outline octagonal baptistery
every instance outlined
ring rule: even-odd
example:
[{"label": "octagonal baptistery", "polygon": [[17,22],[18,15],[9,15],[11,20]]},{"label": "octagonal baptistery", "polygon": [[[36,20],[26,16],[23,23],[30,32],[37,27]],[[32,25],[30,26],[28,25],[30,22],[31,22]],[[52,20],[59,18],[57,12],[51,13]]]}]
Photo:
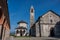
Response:
[{"label": "octagonal baptistery", "polygon": [[18,22],[18,26],[15,31],[15,36],[27,36],[27,23],[24,21],[22,20]]}]

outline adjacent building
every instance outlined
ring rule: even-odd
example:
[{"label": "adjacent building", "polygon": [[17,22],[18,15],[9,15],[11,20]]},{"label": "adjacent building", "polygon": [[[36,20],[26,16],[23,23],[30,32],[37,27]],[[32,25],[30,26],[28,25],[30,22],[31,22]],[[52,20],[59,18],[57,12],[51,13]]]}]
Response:
[{"label": "adjacent building", "polygon": [[37,19],[37,20],[30,29],[31,29],[32,33],[31,31],[30,33],[31,36],[42,37],[60,37],[60,15],[59,15],[53,11],[51,10],[50,10],[44,14]]},{"label": "adjacent building", "polygon": [[10,25],[9,16],[8,7],[7,0],[0,0],[0,39],[5,40],[6,40],[6,37],[7,39],[10,35]]},{"label": "adjacent building", "polygon": [[15,30],[15,36],[27,36],[28,35],[27,31],[28,33],[27,26],[28,26],[26,22],[22,20],[23,21],[19,21],[18,24],[18,26]]}]

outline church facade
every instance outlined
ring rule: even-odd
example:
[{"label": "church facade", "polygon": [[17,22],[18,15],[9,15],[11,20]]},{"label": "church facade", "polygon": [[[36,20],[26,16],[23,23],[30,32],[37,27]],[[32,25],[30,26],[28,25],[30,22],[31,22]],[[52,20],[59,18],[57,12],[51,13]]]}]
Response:
[{"label": "church facade", "polygon": [[6,37],[7,39],[10,35],[10,25],[9,16],[7,4],[7,0],[0,0],[0,39],[5,40],[6,40]]},{"label": "church facade", "polygon": [[31,30],[30,34],[31,36],[42,37],[59,37],[60,35],[60,15],[56,14],[54,11],[50,10],[44,14],[37,19],[37,20],[30,29]]}]

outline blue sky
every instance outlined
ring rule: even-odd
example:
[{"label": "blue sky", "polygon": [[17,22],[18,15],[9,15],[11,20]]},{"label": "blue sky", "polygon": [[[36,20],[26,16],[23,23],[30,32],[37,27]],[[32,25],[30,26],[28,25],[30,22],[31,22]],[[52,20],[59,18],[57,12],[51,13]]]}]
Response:
[{"label": "blue sky", "polygon": [[11,31],[12,33],[14,31],[17,26],[17,22],[20,22],[18,21],[23,20],[27,22],[28,24],[28,28],[29,30],[30,20],[30,8],[32,4],[33,6],[35,11],[34,15],[35,13],[35,21],[36,21],[38,17],[45,13],[49,10],[53,10],[55,12],[60,15],[60,0],[8,0],[8,6],[10,19]]}]

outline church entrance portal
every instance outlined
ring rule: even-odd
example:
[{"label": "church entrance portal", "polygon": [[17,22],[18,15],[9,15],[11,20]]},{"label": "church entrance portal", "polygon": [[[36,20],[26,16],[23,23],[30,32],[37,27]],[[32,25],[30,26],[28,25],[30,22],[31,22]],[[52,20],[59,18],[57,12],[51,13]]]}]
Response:
[{"label": "church entrance portal", "polygon": [[50,30],[50,37],[54,37],[54,29],[53,26]]}]

